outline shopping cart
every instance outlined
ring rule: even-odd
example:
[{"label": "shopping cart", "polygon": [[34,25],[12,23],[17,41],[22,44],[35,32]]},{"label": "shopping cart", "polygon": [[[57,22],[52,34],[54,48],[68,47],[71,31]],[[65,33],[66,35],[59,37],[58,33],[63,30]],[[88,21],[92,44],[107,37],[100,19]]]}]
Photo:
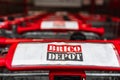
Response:
[{"label": "shopping cart", "polygon": [[53,40],[33,39],[8,39],[2,38],[4,39],[0,39],[1,50],[0,65],[1,69],[0,72],[0,76],[1,80],[118,80],[120,79],[120,75],[119,70],[120,72],[120,66],[119,61],[120,55],[119,57],[120,49],[119,51],[120,46],[118,41],[103,41],[99,40],[83,41],[77,41],[57,40]]},{"label": "shopping cart", "polygon": [[70,14],[62,14],[55,13],[47,15],[46,16],[40,19],[35,20],[34,18],[34,22],[28,22],[29,19],[29,21],[32,19],[30,18],[24,18],[24,19],[26,23],[25,24],[27,25],[12,25],[12,30],[11,34],[5,30],[4,29],[4,33],[8,34],[9,36],[7,37],[12,38],[10,37],[15,38],[52,38],[67,39],[76,40],[80,39],[78,40],[94,39],[101,39],[101,37],[104,33],[104,28],[101,27],[99,28],[92,27],[92,25],[83,23],[82,20],[80,20],[74,17],[74,15]]}]

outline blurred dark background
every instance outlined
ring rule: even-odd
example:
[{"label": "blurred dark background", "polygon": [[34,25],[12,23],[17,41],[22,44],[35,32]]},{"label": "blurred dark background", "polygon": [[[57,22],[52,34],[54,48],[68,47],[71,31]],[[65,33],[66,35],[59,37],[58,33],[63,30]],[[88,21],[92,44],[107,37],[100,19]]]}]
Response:
[{"label": "blurred dark background", "polygon": [[[25,13],[25,14],[29,12],[29,11],[33,11],[40,10],[52,12],[53,11],[61,11],[59,10],[66,11],[75,12],[84,11],[89,13],[98,14],[102,14],[109,15],[113,16],[120,17],[120,0],[0,0],[0,15],[8,15],[18,13]],[[67,4],[65,5],[61,5],[61,3]],[[73,3],[72,5],[70,4]]]}]

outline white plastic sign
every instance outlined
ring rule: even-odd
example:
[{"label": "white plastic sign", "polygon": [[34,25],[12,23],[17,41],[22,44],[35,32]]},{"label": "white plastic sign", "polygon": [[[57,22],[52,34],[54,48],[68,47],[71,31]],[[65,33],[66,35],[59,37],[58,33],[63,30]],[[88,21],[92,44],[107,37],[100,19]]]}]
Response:
[{"label": "white plastic sign", "polygon": [[22,43],[18,44],[14,54],[12,62],[12,66],[28,66],[32,65],[33,66],[40,66],[45,65],[43,66],[52,65],[74,65],[81,66],[83,65],[88,66],[86,65],[93,66],[97,66],[114,67],[120,67],[119,64],[117,54],[115,50],[114,51],[114,46],[110,43],[106,44],[96,43],[69,43],[59,42],[56,42],[52,43]]},{"label": "white plastic sign", "polygon": [[90,5],[91,4],[91,0],[83,0],[83,5]]},{"label": "white plastic sign", "polygon": [[82,0],[34,0],[35,7],[36,6],[45,6],[49,7],[47,6],[52,7],[57,7],[55,6],[60,7],[81,7],[82,5]]},{"label": "white plastic sign", "polygon": [[95,0],[95,4],[98,5],[103,5],[104,4],[104,0]]},{"label": "white plastic sign", "polygon": [[5,22],[0,22],[0,26],[4,26],[5,24]]},{"label": "white plastic sign", "polygon": [[70,29],[74,30],[78,30],[79,28],[78,22],[74,21],[43,21],[40,26],[41,26],[41,29],[65,29],[72,30]]}]

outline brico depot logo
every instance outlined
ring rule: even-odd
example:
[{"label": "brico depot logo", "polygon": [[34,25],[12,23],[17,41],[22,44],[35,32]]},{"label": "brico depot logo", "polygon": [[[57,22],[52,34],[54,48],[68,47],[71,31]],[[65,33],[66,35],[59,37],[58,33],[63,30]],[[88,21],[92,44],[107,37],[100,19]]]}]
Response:
[{"label": "brico depot logo", "polygon": [[47,56],[47,60],[60,61],[83,61],[82,52],[81,46],[79,45],[62,45],[48,44]]},{"label": "brico depot logo", "polygon": [[58,28],[62,27],[60,28],[65,27],[65,22],[63,21],[54,21],[54,26],[56,27],[60,27]]}]

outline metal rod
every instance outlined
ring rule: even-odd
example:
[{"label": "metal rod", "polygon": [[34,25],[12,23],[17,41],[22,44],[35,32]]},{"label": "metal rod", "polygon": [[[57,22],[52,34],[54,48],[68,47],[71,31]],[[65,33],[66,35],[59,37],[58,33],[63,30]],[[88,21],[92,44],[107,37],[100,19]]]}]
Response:
[{"label": "metal rod", "polygon": [[86,73],[86,76],[93,77],[120,77],[120,73]]},{"label": "metal rod", "polygon": [[[49,76],[49,73],[45,72],[47,73],[0,73],[0,77],[16,77],[19,76],[17,77],[28,76]],[[91,77],[120,77],[120,73],[86,73],[86,76]]]},{"label": "metal rod", "polygon": [[16,77],[19,76],[17,77],[24,76],[48,76],[50,74],[48,73],[0,73],[0,77]]}]

